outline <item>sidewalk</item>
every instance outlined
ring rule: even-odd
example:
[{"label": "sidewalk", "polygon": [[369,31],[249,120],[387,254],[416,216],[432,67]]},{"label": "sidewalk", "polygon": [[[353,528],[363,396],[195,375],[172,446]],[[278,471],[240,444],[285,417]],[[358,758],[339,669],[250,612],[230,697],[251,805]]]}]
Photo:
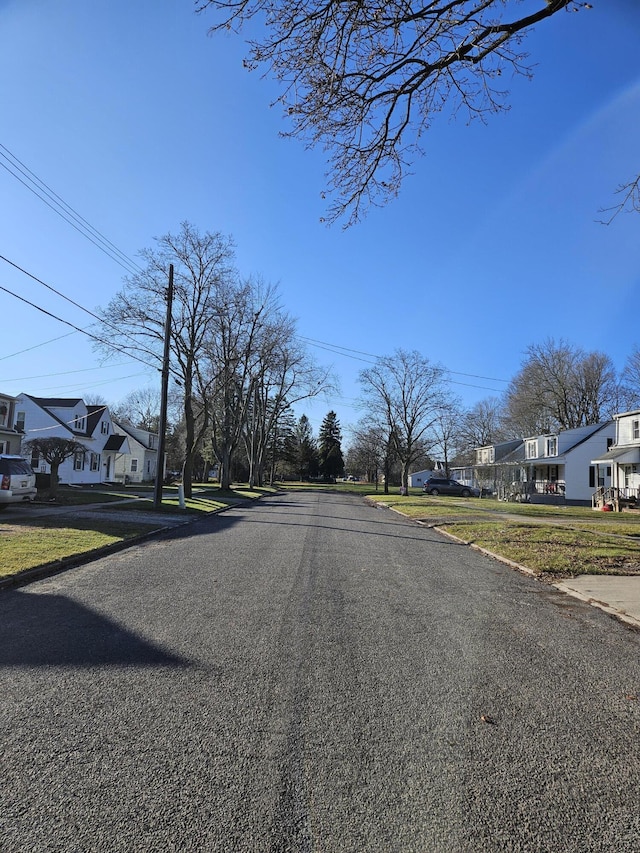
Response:
[{"label": "sidewalk", "polygon": [[[640,629],[640,576],[608,575],[577,575],[579,576],[551,584],[555,589],[600,609],[626,623]],[[470,547],[535,578],[535,573],[530,569],[491,551],[471,543]],[[432,528],[444,535],[459,542],[464,542],[445,528],[436,525]]]},{"label": "sidewalk", "polygon": [[582,575],[553,584],[555,588],[601,609],[606,612],[635,627],[640,628],[640,577],[622,576],[588,575]]}]

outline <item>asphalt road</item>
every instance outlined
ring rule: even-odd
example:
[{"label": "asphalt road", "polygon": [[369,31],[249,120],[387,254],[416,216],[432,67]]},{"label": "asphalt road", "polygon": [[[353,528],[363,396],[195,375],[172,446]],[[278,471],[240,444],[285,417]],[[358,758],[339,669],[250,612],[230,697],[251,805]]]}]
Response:
[{"label": "asphalt road", "polygon": [[557,853],[640,850],[640,635],[594,609],[384,509],[374,509],[358,497],[309,492],[275,496],[174,531],[161,538],[23,588],[0,592],[0,852],[11,853],[174,851],[336,853],[538,851]]}]

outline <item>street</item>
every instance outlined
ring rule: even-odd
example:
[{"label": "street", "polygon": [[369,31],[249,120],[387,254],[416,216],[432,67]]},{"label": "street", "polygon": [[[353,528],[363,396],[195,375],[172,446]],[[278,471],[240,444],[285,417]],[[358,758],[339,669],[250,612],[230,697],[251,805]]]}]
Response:
[{"label": "street", "polygon": [[281,853],[478,853],[482,851],[635,852],[640,848],[640,635],[589,606],[357,496],[308,491],[273,496],[169,532],[159,538],[19,589],[0,591],[0,852],[181,851]]}]

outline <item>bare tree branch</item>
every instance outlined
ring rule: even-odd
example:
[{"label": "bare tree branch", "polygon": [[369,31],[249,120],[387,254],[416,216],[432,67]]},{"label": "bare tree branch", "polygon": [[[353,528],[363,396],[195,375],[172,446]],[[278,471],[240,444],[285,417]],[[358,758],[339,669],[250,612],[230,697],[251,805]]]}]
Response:
[{"label": "bare tree branch", "polygon": [[558,13],[590,6],[582,0],[533,0],[539,8],[523,17],[510,17],[517,4],[500,0],[441,0],[419,3],[397,0],[382,3],[371,0],[196,0],[197,12],[211,11],[218,16],[211,30],[240,29],[255,18],[264,25],[263,37],[249,40],[249,55],[244,64],[248,69],[267,68],[284,87],[278,101],[293,125],[284,135],[300,138],[311,146],[323,146],[329,157],[328,191],[334,198],[326,217],[330,223],[345,216],[347,226],[359,220],[369,205],[382,205],[397,194],[414,158],[421,153],[420,138],[441,111],[464,112],[469,120],[507,109],[507,92],[496,84],[506,70],[529,76],[531,72],[520,44],[527,30]]}]

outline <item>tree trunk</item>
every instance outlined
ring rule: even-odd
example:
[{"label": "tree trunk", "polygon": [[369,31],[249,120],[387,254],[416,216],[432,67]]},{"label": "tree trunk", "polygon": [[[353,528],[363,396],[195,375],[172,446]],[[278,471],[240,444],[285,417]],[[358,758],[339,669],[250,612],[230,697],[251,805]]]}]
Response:
[{"label": "tree trunk", "polygon": [[50,500],[56,500],[57,498],[58,477],[59,465],[61,463],[51,462],[50,465],[50,479],[49,496]]},{"label": "tree trunk", "polygon": [[401,494],[408,495],[408,483],[409,471],[408,473],[409,466],[409,462],[402,462],[401,481]]},{"label": "tree trunk", "polygon": [[229,490],[231,487],[231,451],[228,446],[224,446],[221,450],[220,457],[220,490]]}]

